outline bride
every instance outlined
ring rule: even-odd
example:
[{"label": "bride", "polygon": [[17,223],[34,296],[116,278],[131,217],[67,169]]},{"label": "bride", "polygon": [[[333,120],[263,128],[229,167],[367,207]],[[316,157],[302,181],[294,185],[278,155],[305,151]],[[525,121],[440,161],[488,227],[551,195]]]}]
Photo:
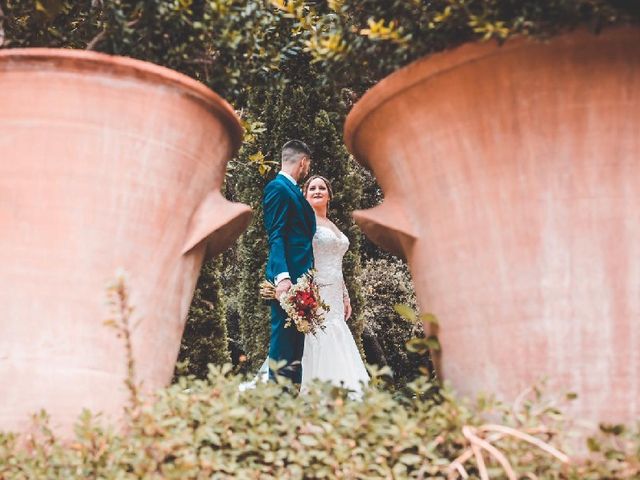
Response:
[{"label": "bride", "polygon": [[302,360],[302,388],[314,379],[331,382],[361,395],[363,385],[368,383],[369,377],[353,337],[346,323],[352,312],[349,296],[344,281],[342,270],[342,259],[349,246],[349,239],[327,218],[329,204],[333,197],[331,185],[327,179],[319,175],[313,175],[303,185],[303,194],[315,212],[317,228],[313,240],[315,279],[319,285],[321,298],[329,305],[330,311],[325,314],[325,329],[313,335],[306,335]]}]

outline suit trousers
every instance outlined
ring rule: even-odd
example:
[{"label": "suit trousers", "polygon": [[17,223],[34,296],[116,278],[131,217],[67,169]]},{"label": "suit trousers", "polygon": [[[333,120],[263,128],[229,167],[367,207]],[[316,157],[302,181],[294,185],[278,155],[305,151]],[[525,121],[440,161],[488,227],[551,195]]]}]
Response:
[{"label": "suit trousers", "polygon": [[301,383],[302,373],[301,359],[303,354],[305,335],[297,330],[294,324],[287,327],[285,325],[287,317],[286,314],[277,301],[273,300],[271,303],[271,330],[269,354],[269,358],[275,362],[279,362],[285,359],[286,365],[275,372],[269,367],[269,378],[273,380],[276,374],[288,378],[294,383],[298,384]]}]

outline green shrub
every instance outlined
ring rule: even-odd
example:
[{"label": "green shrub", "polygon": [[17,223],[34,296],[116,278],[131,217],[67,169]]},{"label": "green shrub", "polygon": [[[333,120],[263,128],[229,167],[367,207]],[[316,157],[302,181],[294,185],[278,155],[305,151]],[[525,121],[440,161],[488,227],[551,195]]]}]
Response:
[{"label": "green shrub", "polygon": [[451,463],[457,458],[471,478],[479,478],[479,470],[470,446],[472,441],[490,447],[481,452],[492,479],[508,478],[497,460],[501,453],[519,478],[570,479],[638,478],[640,470],[637,457],[640,435],[610,428],[604,439],[590,440],[599,455],[587,463],[565,465],[551,454],[515,436],[525,433],[546,444],[561,445],[565,426],[554,407],[539,398],[523,402],[517,411],[486,398],[470,404],[456,400],[446,388],[437,399],[421,396],[428,385],[420,379],[412,384],[413,397],[398,400],[385,391],[369,390],[361,401],[348,399],[343,390],[317,383],[305,394],[294,396],[275,383],[260,385],[254,390],[239,392],[240,377],[228,375],[230,366],[211,369],[207,380],[182,379],[133,412],[125,433],[115,433],[86,411],[79,419],[74,439],[62,441],[49,432],[45,416],[38,417],[40,431],[29,439],[23,449],[13,434],[0,434],[0,478],[5,479],[185,479],[226,478],[286,479],[345,478],[353,479],[396,478],[453,478]]},{"label": "green shrub", "polygon": [[[405,305],[414,310],[417,309],[415,294],[408,269],[405,263],[390,256],[375,259],[370,259],[365,262],[357,281],[360,286],[364,299],[363,318],[366,326],[381,349],[384,356],[384,364],[390,367],[393,372],[393,382],[396,387],[401,387],[414,379],[421,374],[420,367],[424,367],[424,359],[407,351],[405,345],[410,339],[424,336],[421,322],[412,322],[400,316],[394,309],[394,305],[399,304]],[[375,359],[367,357],[368,363],[373,363]]]},{"label": "green shrub", "polygon": [[222,263],[222,257],[205,263],[202,267],[187,318],[178,358],[179,370],[183,375],[190,374],[200,378],[206,378],[208,370],[207,364],[222,365],[231,361],[228,343],[226,316],[226,309],[223,286],[220,280]]}]

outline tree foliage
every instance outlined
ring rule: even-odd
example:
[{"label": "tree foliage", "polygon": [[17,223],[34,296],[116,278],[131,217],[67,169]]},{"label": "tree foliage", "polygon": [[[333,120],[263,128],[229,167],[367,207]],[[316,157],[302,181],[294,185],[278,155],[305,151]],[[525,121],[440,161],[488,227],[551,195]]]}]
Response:
[{"label": "tree foliage", "polygon": [[375,82],[402,66],[423,56],[454,47],[466,42],[494,40],[502,42],[515,36],[528,36],[542,39],[581,26],[596,32],[607,26],[619,23],[638,22],[640,18],[640,6],[638,2],[619,0],[423,0],[329,0],[325,2],[305,2],[301,0],[277,0],[273,2],[280,5],[296,18],[301,41],[315,62],[322,64],[327,70],[326,81],[338,85],[353,86],[364,79],[364,83]]},{"label": "tree foliage", "polygon": [[1,0],[0,5],[4,14],[4,47],[40,46],[90,49],[142,59],[172,68],[204,82],[241,109],[245,106],[248,93],[255,88],[269,90],[277,83],[300,79],[300,73],[289,67],[300,65],[300,60],[320,63],[321,67],[312,78],[307,77],[304,83],[313,90],[323,83],[334,87],[321,93],[331,96],[342,95],[336,84],[357,89],[424,55],[446,49],[468,41],[496,39],[501,42],[518,35],[545,37],[582,25],[596,31],[610,24],[640,21],[640,4],[623,0],[413,0],[338,0],[316,1],[290,0]]},{"label": "tree foliage", "polygon": [[290,41],[287,37],[291,22],[261,1],[249,0],[167,0],[159,1],[125,0],[2,0],[5,35],[4,47],[56,47],[85,49],[126,56],[148,61],[174,69],[205,83],[239,108],[243,106],[243,98],[250,86],[269,86],[282,80],[281,68],[288,58],[297,54],[295,47],[288,48]]}]

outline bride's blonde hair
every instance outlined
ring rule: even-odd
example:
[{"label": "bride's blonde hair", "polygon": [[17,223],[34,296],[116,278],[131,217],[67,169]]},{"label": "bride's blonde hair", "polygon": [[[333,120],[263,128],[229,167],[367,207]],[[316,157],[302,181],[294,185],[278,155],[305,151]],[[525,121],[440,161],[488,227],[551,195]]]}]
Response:
[{"label": "bride's blonde hair", "polygon": [[321,179],[325,184],[327,188],[329,195],[327,206],[328,211],[330,203],[333,198],[333,192],[332,187],[330,181],[326,178],[320,175],[313,175],[307,179],[303,185],[303,194],[306,199],[309,186],[312,181],[316,179]]}]

